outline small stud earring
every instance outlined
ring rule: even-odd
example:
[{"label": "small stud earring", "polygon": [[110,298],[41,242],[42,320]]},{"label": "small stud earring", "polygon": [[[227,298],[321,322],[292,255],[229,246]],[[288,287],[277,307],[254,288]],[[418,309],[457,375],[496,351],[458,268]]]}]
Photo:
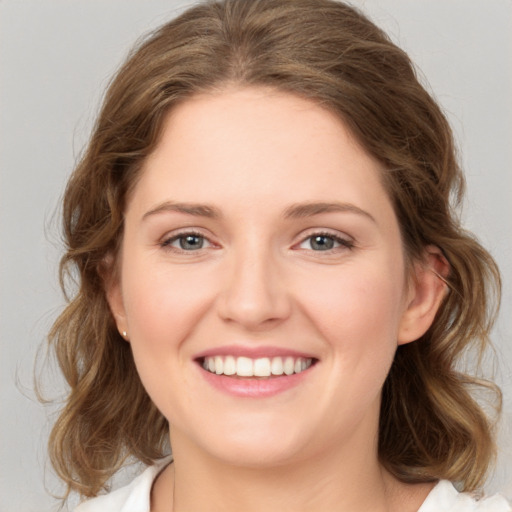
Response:
[{"label": "small stud earring", "polygon": [[122,331],[122,336],[126,338],[127,336],[127,332],[126,331]]}]

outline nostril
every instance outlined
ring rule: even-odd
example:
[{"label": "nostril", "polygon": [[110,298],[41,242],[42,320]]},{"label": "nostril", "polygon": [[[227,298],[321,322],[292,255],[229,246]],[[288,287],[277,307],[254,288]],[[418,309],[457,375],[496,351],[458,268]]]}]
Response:
[{"label": "nostril", "polygon": [[283,286],[278,276],[262,266],[261,262],[256,262],[252,265],[246,261],[243,268],[235,272],[233,278],[226,282],[225,288],[218,298],[218,314],[224,321],[237,324],[251,330],[258,330],[271,328],[289,317],[292,309],[288,289]]}]

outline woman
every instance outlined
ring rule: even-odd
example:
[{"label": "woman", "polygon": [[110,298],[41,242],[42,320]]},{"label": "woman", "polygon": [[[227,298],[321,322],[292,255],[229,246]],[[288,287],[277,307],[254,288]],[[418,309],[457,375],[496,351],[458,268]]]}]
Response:
[{"label": "woman", "polygon": [[337,510],[511,510],[500,496],[482,500],[455,490],[450,480],[469,492],[480,489],[495,452],[493,426],[469,391],[482,382],[455,369],[463,353],[472,348],[481,354],[487,347],[494,301],[499,293],[499,273],[490,255],[460,227],[449,202],[462,196],[463,180],[456,161],[451,131],[440,109],[417,80],[408,56],[354,8],[327,0],[231,0],[197,6],[158,30],[132,54],[109,87],[91,142],[67,186],[64,203],[64,223],[68,247],[61,270],[78,269],[80,288],[49,334],[71,391],[50,440],[53,464],[70,489],[89,497],[96,496],[128,456],[151,466],[129,486],[81,504],[78,511]]}]

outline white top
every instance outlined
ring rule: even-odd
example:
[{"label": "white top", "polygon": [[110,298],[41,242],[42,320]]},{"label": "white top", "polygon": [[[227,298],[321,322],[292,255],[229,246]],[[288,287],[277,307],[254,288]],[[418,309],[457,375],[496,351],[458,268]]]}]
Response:
[{"label": "white top", "polygon": [[[172,460],[170,456],[157,462],[148,468],[128,485],[106,495],[100,496],[84,502],[76,508],[74,512],[150,512],[150,495],[153,482],[166,465]],[[417,512],[512,512],[512,506],[503,496],[497,495],[478,500],[466,493],[459,493],[449,481],[441,479],[431,491],[420,508]]]}]

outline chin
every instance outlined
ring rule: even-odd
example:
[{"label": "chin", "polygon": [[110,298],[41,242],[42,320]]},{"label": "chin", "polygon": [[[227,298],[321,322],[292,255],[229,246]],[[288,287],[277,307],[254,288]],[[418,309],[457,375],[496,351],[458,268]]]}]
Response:
[{"label": "chin", "polygon": [[258,469],[282,466],[295,461],[304,456],[304,452],[308,445],[306,432],[295,432],[282,423],[276,425],[276,421],[270,421],[266,423],[253,421],[233,423],[228,421],[229,425],[208,426],[208,433],[204,430],[197,433],[196,442],[192,440],[200,450],[228,465]]}]

